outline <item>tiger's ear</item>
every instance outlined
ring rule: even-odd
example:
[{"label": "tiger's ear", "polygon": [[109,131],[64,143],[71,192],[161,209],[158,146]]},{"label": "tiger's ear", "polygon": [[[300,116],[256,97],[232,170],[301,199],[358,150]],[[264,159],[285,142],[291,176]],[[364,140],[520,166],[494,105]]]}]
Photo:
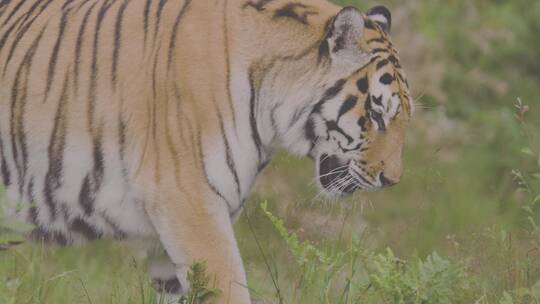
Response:
[{"label": "tiger's ear", "polygon": [[385,32],[389,33],[391,29],[391,23],[392,23],[390,11],[384,6],[375,6],[367,11],[366,15],[372,20],[378,23]]},{"label": "tiger's ear", "polygon": [[361,56],[361,52],[358,43],[364,30],[364,19],[360,11],[353,7],[346,7],[341,10],[334,18],[330,27],[323,45],[324,52],[331,56],[333,62],[342,62],[348,64],[358,60]]}]

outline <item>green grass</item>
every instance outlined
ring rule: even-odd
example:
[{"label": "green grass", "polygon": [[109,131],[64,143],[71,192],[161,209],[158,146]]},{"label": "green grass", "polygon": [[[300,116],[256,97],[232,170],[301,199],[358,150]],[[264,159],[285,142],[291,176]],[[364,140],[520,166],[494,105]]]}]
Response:
[{"label": "green grass", "polygon": [[125,303],[156,304],[156,295],[145,272],[144,262],[134,257],[132,252],[120,245],[107,242],[96,242],[86,246],[77,248],[43,248],[38,245],[32,246],[25,245],[16,247],[0,254],[0,303],[91,303],[96,304],[107,303],[116,304]]},{"label": "green grass", "polygon": [[[394,11],[393,35],[413,87],[413,94],[421,104],[408,134],[404,162],[405,173],[401,183],[395,187],[378,193],[360,194],[338,202],[321,199],[313,182],[314,166],[310,160],[289,156],[281,150],[258,182],[247,208],[236,227],[237,238],[245,263],[250,287],[256,296],[273,300],[283,298],[285,303],[356,303],[421,303],[540,303],[540,229],[533,224],[540,223],[540,204],[534,200],[540,192],[540,180],[537,175],[540,128],[540,50],[540,7],[529,1],[410,0],[406,1],[383,1]],[[44,304],[85,303],[153,303],[156,296],[146,275],[144,261],[122,244],[104,241],[77,248],[45,248],[24,244],[0,253],[0,303],[40,303]],[[532,107],[525,116],[528,122],[525,126],[515,116],[514,104],[518,96]],[[365,10],[376,1],[336,1],[342,4],[354,4]],[[259,207],[262,202],[267,202],[267,211],[283,220],[282,227]],[[308,250],[308,259],[303,265],[298,258],[304,250]],[[298,245],[291,241],[291,232],[298,236]]]}]

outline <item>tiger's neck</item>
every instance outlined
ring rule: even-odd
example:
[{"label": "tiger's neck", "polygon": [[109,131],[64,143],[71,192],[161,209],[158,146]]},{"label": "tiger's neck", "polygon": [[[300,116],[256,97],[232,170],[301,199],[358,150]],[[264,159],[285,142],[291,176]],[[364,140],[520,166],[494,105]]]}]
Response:
[{"label": "tiger's neck", "polygon": [[228,46],[232,77],[231,88],[233,101],[239,109],[249,109],[249,127],[253,132],[254,140],[259,141],[263,151],[270,153],[277,143],[294,153],[306,155],[310,145],[306,140],[304,134],[304,126],[307,119],[306,110],[313,102],[312,97],[323,93],[303,90],[306,87],[317,87],[320,82],[325,80],[324,70],[317,67],[319,45],[324,36],[327,25],[340,8],[324,0],[315,0],[294,2],[279,0],[231,0],[226,12],[227,28],[230,28]]}]

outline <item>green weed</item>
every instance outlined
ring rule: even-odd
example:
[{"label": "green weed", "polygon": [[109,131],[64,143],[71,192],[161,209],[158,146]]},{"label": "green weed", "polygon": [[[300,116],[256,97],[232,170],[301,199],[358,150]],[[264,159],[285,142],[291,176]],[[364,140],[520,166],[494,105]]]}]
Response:
[{"label": "green weed", "polygon": [[197,304],[212,303],[212,299],[219,295],[220,290],[213,288],[209,287],[210,282],[210,278],[207,273],[206,264],[203,262],[194,262],[188,272],[187,279],[190,285],[190,289],[187,295],[182,297],[179,304]]}]

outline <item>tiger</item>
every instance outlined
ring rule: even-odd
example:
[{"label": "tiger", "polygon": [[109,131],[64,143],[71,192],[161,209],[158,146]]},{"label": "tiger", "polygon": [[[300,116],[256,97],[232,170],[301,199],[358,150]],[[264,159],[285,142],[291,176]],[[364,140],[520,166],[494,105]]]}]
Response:
[{"label": "tiger", "polygon": [[105,238],[149,243],[149,274],[159,291],[172,300],[189,291],[187,272],[194,261],[204,261],[217,289],[222,290],[215,303],[250,304],[245,271],[233,229],[256,178],[279,148],[314,160],[317,185],[330,197],[341,197],[357,191],[373,191],[399,183],[402,173],[401,152],[414,109],[406,76],[390,37],[391,11],[379,5],[363,12],[354,7],[341,7],[325,0],[223,0],[219,1],[167,0],[1,0],[0,5],[0,171],[7,199],[4,206],[14,218],[34,226],[30,239],[62,246]]}]

